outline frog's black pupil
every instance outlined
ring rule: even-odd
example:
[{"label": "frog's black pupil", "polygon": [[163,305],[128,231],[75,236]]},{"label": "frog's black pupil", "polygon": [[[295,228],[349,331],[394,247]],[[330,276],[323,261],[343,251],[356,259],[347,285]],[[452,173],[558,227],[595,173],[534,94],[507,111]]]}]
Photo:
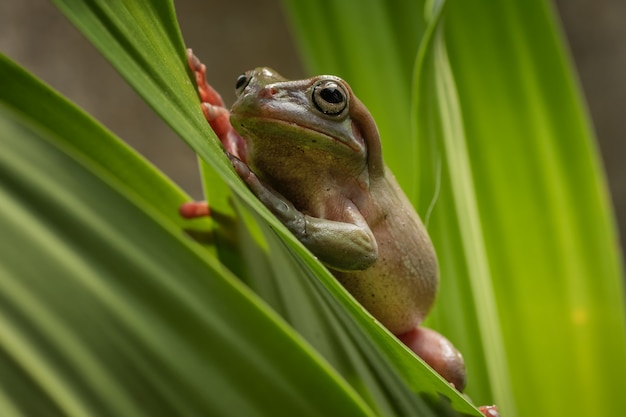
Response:
[{"label": "frog's black pupil", "polygon": [[320,97],[329,103],[336,104],[340,103],[344,100],[344,96],[342,92],[338,88],[332,87],[326,87],[320,91]]},{"label": "frog's black pupil", "polygon": [[237,79],[235,88],[238,89],[242,87],[247,81],[247,78],[245,74],[241,74]]}]

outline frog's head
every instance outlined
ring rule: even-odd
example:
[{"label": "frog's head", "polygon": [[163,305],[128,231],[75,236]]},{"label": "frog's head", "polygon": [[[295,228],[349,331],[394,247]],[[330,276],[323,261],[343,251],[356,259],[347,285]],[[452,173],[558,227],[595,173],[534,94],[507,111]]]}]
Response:
[{"label": "frog's head", "polygon": [[383,168],[378,131],[370,113],[356,97],[347,83],[339,77],[324,75],[302,80],[288,81],[270,68],[257,68],[240,75],[236,83],[237,99],[231,109],[231,124],[247,142],[247,160],[253,168],[258,167],[260,171],[278,177],[293,176],[297,172],[309,171],[309,175],[324,171],[336,177],[345,177],[382,175]]}]

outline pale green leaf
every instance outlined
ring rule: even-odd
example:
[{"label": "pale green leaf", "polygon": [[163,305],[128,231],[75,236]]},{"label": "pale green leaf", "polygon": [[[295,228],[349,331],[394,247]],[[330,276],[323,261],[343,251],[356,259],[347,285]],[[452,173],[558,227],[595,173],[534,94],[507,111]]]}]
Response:
[{"label": "pale green leaf", "polygon": [[[468,393],[478,402],[497,402],[504,415],[618,415],[624,407],[617,378],[625,372],[626,360],[623,289],[616,235],[593,138],[549,1],[532,0],[523,2],[451,1],[441,8],[441,2],[419,2],[419,11],[401,2],[325,2],[317,7],[286,1],[310,67],[318,71],[328,68],[345,76],[375,115],[383,139],[385,158],[426,220],[439,256],[442,283],[438,303],[427,324],[437,327],[463,350],[468,367]],[[419,52],[408,37],[380,48],[377,40],[394,37],[386,19],[393,15],[401,28],[412,24],[423,37]],[[394,58],[394,50],[417,59],[414,81],[403,79],[405,60]],[[413,101],[393,86],[412,85]],[[406,126],[406,109],[412,109],[412,119]]]}]

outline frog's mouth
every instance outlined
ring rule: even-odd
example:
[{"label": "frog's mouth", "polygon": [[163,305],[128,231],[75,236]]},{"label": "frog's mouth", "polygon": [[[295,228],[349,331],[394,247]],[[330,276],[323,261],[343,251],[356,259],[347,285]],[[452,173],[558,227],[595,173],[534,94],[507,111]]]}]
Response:
[{"label": "frog's mouth", "polygon": [[[327,132],[329,131],[311,125],[269,116],[252,116],[238,114],[233,124],[234,127],[239,126],[250,133],[255,135],[261,130],[267,131],[263,135],[275,133],[282,135],[289,131],[291,137],[304,136],[314,143],[336,143],[349,150],[355,153],[363,152],[365,147],[360,132],[356,131],[353,123],[350,124],[351,129],[348,133],[346,129],[335,129],[334,135]],[[354,139],[359,137],[359,141]]]}]

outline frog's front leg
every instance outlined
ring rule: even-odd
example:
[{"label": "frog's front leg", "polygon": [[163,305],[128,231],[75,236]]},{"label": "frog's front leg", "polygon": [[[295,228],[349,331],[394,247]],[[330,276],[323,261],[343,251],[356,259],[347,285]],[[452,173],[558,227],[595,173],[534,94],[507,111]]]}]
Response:
[{"label": "frog's front leg", "polygon": [[[206,68],[193,53],[191,49],[187,49],[187,60],[190,68],[194,74],[201,103],[201,108],[206,119],[222,143],[227,152],[236,156],[245,161],[245,143],[239,134],[235,131],[230,122],[230,111],[226,108],[222,99],[218,92],[209,85],[206,79]],[[182,216],[189,219],[211,215],[208,204],[203,201],[195,201],[182,204],[179,211]]]},{"label": "frog's front leg", "polygon": [[231,161],[238,174],[262,203],[315,255],[324,263],[337,270],[350,271],[366,269],[376,261],[378,253],[378,248],[376,240],[367,223],[358,210],[348,204],[344,210],[344,218],[338,221],[309,216],[299,211],[291,202],[275,191],[264,185],[245,163],[231,155]]},{"label": "frog's front leg", "polygon": [[209,85],[206,79],[206,68],[193,53],[191,49],[187,49],[187,54],[188,64],[190,68],[194,73],[204,115],[206,119],[228,152],[236,156],[241,160],[246,161],[245,146],[245,142],[232,126],[230,122],[230,111],[226,108],[222,99],[218,92]]}]

